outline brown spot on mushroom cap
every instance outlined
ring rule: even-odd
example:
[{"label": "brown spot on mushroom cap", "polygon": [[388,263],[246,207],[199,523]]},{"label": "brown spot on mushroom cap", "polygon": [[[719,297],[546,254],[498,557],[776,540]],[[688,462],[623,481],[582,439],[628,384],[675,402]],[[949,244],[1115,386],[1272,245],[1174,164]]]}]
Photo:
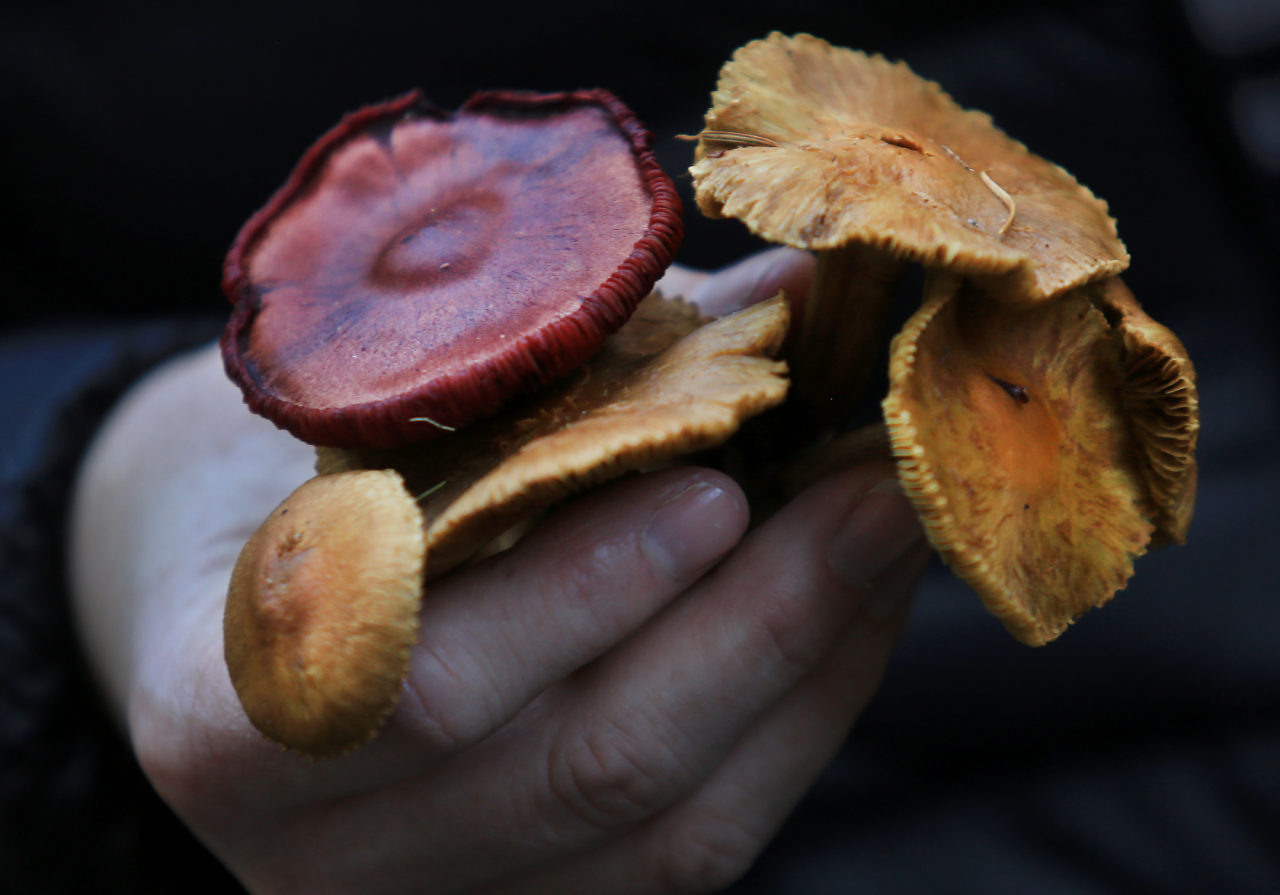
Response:
[{"label": "brown spot on mushroom cap", "polygon": [[[904,488],[919,509],[928,537],[954,571],[974,588],[990,611],[1021,641],[1039,645],[1054,638],[1087,609],[1106,603],[1131,577],[1133,559],[1145,551],[1154,526],[1147,519],[1146,487],[1135,463],[1126,408],[1121,396],[1122,358],[1106,318],[1095,307],[1087,290],[1078,290],[1049,303],[1016,309],[994,302],[971,286],[959,289],[954,277],[934,276],[928,284],[925,303],[893,342],[889,393],[882,405]],[[1009,384],[1024,389],[1025,401],[1008,391]]]},{"label": "brown spot on mushroom cap", "polygon": [[369,739],[396,701],[416,638],[423,577],[425,543],[419,509],[394,470],[366,470],[317,477],[301,485],[267,518],[245,545],[234,568],[224,617],[225,655],[232,682],[249,719],[267,738],[316,758],[341,754]]},{"label": "brown spot on mushroom cap", "polygon": [[1195,452],[1200,427],[1198,393],[1194,368],[1183,344],[1172,332],[1147,315],[1126,286],[1117,278],[1090,287],[1091,298],[1112,321],[1121,344],[1124,375],[1121,392],[1135,444],[1134,451],[1146,486],[1158,534],[1167,541],[1184,542],[1195,504],[1197,476]]},{"label": "brown spot on mushroom cap", "polygon": [[[894,255],[968,274],[1014,275],[1001,297],[1017,302],[1038,300],[1123,271],[1129,260],[1105,205],[1060,168],[1035,155],[994,126],[988,114],[961,109],[936,83],[919,78],[903,63],[840,48],[805,33],[791,37],[776,33],[740,48],[722,70],[707,118],[692,172],[700,209],[710,215],[738,218],[763,239],[807,249],[833,249],[855,242],[878,247]],[[748,134],[753,140],[734,143],[732,133]]]},{"label": "brown spot on mushroom cap", "polygon": [[678,197],[649,150],[649,135],[620,101],[603,90],[543,95],[502,92],[479,94],[452,115],[433,108],[415,93],[350,115],[308,151],[287,183],[243,228],[225,262],[224,289],[236,306],[222,342],[228,372],[244,391],[249,406],[311,444],[391,446],[422,440],[493,413],[514,396],[538,388],[582,363],[629,315],[671,260],[682,235]]},{"label": "brown spot on mushroom cap", "polygon": [[746,418],[781,403],[786,393],[785,364],[769,359],[784,339],[790,314],[785,300],[779,297],[699,327],[700,319],[691,306],[654,297],[643,303],[635,315],[582,370],[552,390],[481,424],[423,445],[391,451],[320,451],[320,469],[392,466],[403,472],[411,489],[424,494],[430,578],[454,568],[516,522],[581,489],[626,472],[660,464],[676,456],[713,447],[728,439]]}]

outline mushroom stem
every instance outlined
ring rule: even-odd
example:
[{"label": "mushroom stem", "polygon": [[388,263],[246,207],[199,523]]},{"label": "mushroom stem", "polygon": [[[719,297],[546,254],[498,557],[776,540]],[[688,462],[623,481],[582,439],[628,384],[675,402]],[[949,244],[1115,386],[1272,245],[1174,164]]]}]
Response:
[{"label": "mushroom stem", "polygon": [[792,498],[821,479],[855,464],[877,462],[892,462],[894,458],[892,445],[886,425],[880,420],[843,433],[792,458],[783,467],[780,478],[784,492]]},{"label": "mushroom stem", "polygon": [[838,425],[846,420],[871,373],[884,326],[887,306],[906,263],[878,248],[853,243],[840,248],[818,252],[815,276],[808,299],[804,305],[800,325],[787,353],[792,372],[793,392],[814,422],[823,427]]}]

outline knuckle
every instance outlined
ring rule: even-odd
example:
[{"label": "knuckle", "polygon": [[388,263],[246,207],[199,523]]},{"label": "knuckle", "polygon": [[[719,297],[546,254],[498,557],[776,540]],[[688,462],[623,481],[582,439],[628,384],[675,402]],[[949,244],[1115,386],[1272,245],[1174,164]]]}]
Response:
[{"label": "knuckle", "polygon": [[496,726],[495,711],[484,687],[479,686],[483,676],[460,674],[438,651],[429,645],[419,644],[404,689],[397,720],[432,752],[443,755],[459,752],[483,738]]},{"label": "knuckle", "polygon": [[660,891],[674,893],[702,893],[722,890],[737,881],[751,866],[764,843],[736,819],[707,811],[700,811],[681,818],[680,822],[672,824],[660,841],[659,852],[654,863],[659,875]]},{"label": "knuckle", "polygon": [[634,551],[623,547],[613,539],[605,539],[582,547],[572,552],[556,565],[548,579],[549,587],[553,589],[556,602],[568,608],[573,616],[583,612],[590,617],[607,608],[611,601],[603,599],[616,591],[619,581],[619,570],[627,568],[629,562],[634,556]]},{"label": "knuckle", "polygon": [[752,657],[753,664],[771,677],[787,680],[793,679],[808,672],[821,660],[830,641],[830,634],[819,613],[808,611],[808,602],[787,591],[778,591],[762,604],[753,619],[754,624],[749,631],[746,654]]},{"label": "knuckle", "polygon": [[636,554],[633,543],[624,539],[609,538],[565,555],[562,561],[548,567],[547,573],[535,582],[538,589],[531,603],[545,607],[554,616],[560,635],[577,643],[612,643],[620,630],[633,624],[652,602],[654,595],[648,588],[643,573],[637,574],[635,562]]},{"label": "knuckle", "polygon": [[645,753],[654,747],[643,745],[637,737],[615,725],[597,722],[583,735],[562,740],[549,754],[548,789],[552,803],[558,813],[567,812],[573,822],[598,830],[610,830],[632,825],[656,813],[673,798],[675,786],[662,769],[665,763],[662,757]]}]

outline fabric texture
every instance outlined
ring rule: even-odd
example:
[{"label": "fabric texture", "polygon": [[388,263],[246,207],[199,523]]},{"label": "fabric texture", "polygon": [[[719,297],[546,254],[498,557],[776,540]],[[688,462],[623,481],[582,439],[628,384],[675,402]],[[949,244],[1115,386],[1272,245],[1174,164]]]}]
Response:
[{"label": "fabric texture", "polygon": [[234,883],[154,795],[101,701],[82,657],[71,620],[64,537],[78,464],[97,427],[125,388],[157,361],[211,338],[218,331],[215,320],[180,319],[120,326],[52,327],[0,340],[0,381],[27,383],[8,397],[5,416],[12,435],[5,446],[0,491],[0,784],[0,893],[235,891]]}]

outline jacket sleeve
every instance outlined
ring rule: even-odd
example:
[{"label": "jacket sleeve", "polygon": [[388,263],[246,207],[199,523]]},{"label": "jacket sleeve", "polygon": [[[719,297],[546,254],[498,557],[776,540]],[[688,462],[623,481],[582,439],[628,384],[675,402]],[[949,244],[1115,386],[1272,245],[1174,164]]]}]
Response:
[{"label": "jacket sleeve", "polygon": [[69,606],[64,534],[79,461],[106,413],[131,382],[156,362],[215,336],[214,322],[188,319],[109,327],[60,325],[6,335],[0,344],[0,416],[6,433],[0,503],[0,890],[15,895],[94,891],[167,892],[238,891],[233,880],[197,842],[152,791],[135,762],[124,737],[105,712],[79,650]]}]

